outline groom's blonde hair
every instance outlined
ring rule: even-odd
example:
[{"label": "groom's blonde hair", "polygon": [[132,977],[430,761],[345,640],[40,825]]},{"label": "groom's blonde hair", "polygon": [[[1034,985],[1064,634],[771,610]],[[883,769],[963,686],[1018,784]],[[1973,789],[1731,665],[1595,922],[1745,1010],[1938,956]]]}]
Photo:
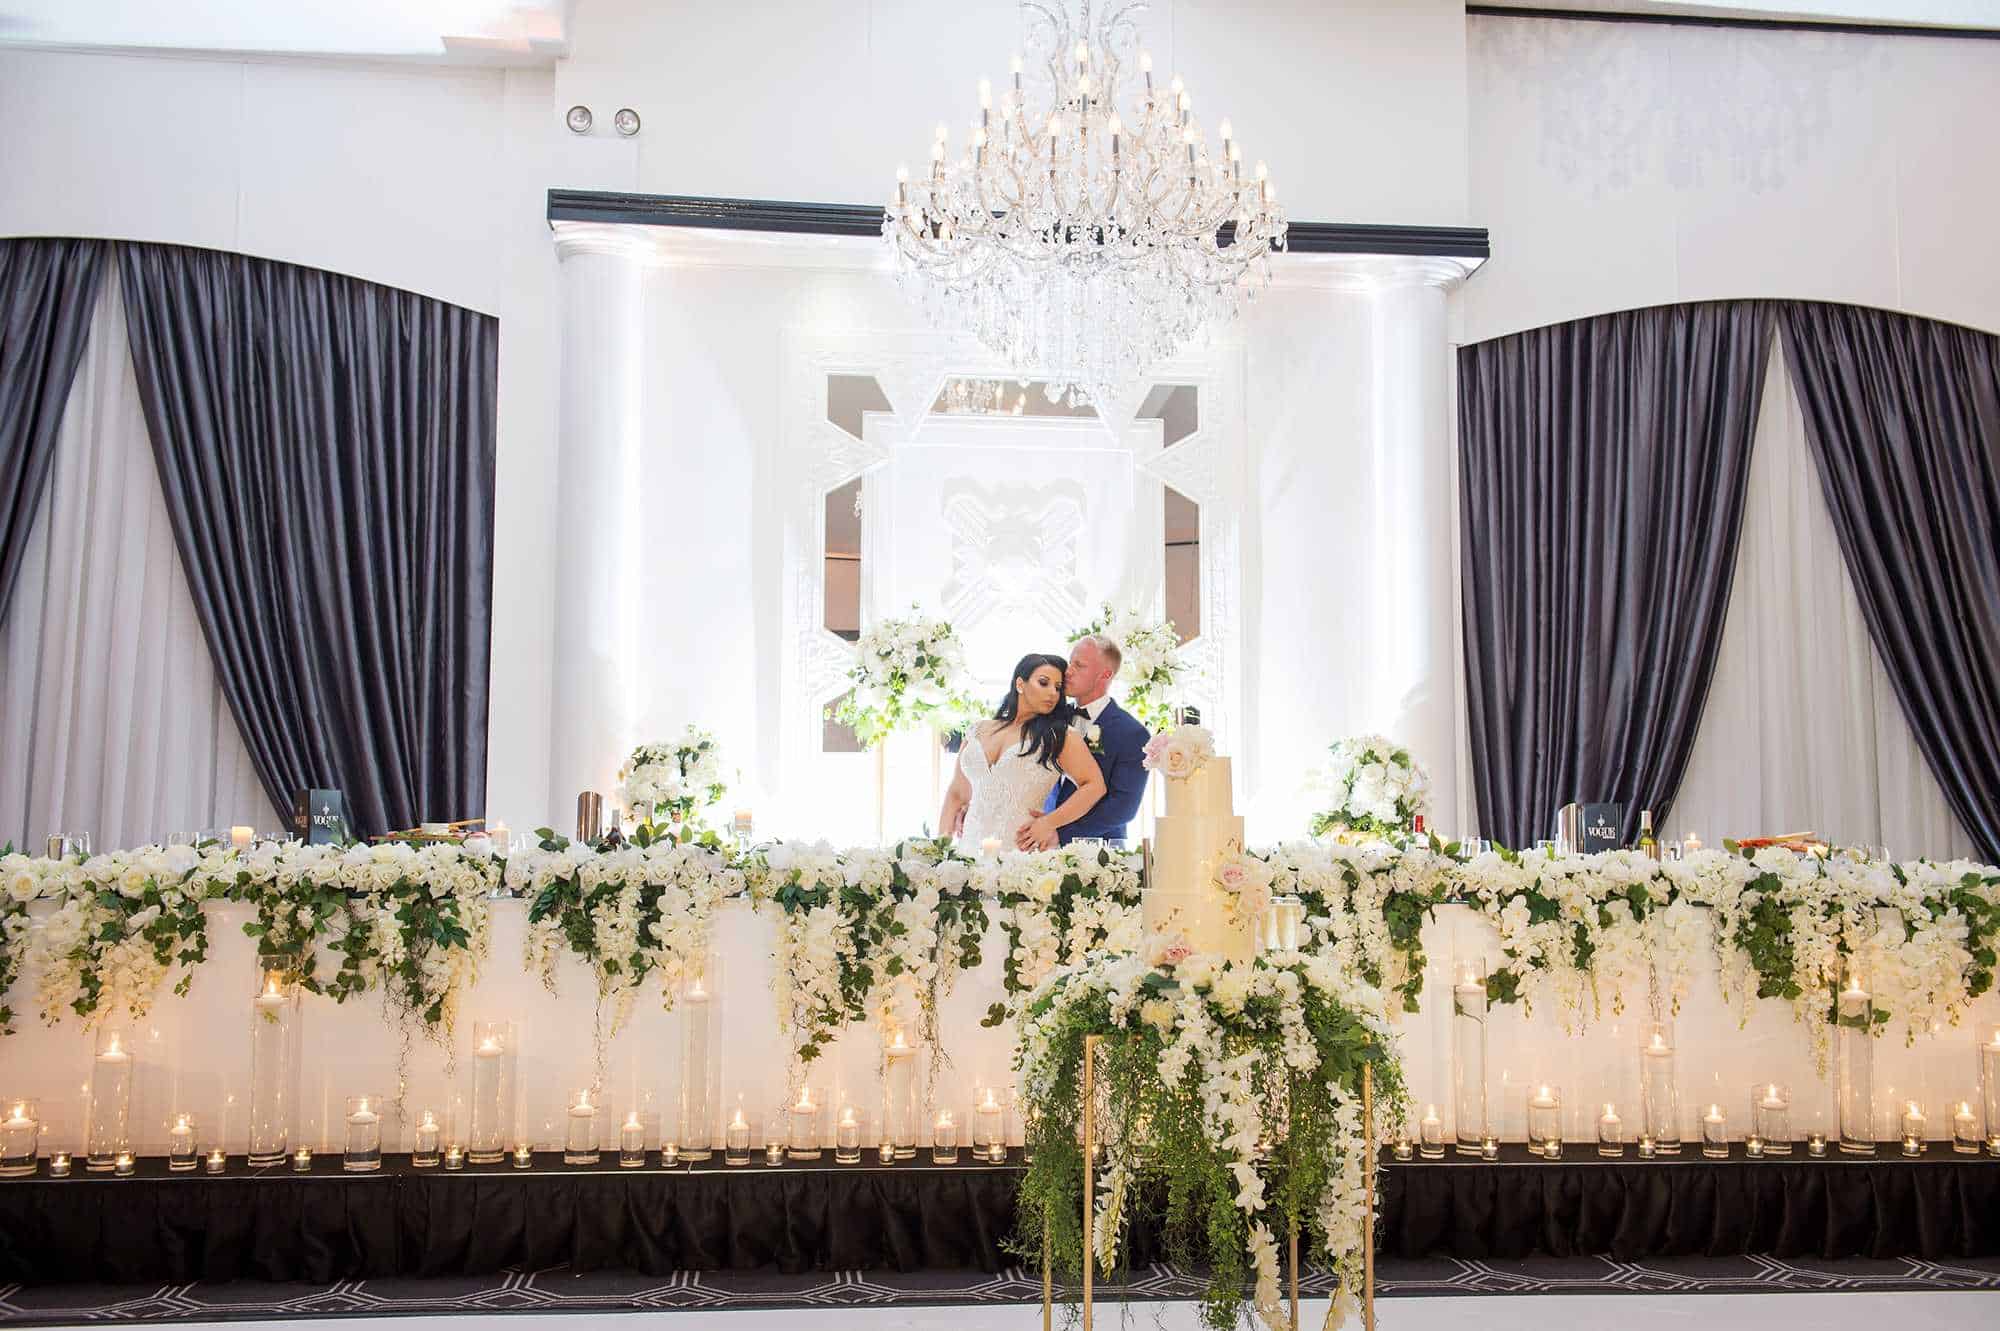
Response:
[{"label": "groom's blonde hair", "polygon": [[1077,645],[1088,644],[1094,646],[1109,664],[1115,677],[1122,665],[1122,652],[1113,640],[1102,634],[1090,634],[1078,640]]}]

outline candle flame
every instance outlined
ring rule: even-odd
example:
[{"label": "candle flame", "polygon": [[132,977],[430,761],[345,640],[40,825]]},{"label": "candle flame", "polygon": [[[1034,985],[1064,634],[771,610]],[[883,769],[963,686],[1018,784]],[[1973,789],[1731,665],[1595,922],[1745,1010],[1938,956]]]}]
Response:
[{"label": "candle flame", "polygon": [[815,1108],[811,1100],[809,1087],[802,1087],[795,1109],[800,1110],[811,1110]]},{"label": "candle flame", "polygon": [[938,1115],[935,1126],[940,1127],[944,1127],[951,1126],[953,1122],[952,1114],[949,1110],[942,1110]]},{"label": "candle flame", "polygon": [[433,1111],[425,1110],[422,1115],[422,1126],[428,1128],[435,1127],[436,1123]]},{"label": "candle flame", "polygon": [[624,1125],[627,1128],[641,1128],[642,1124],[636,1110],[629,1112]]},{"label": "candle flame", "polygon": [[985,1108],[997,1109],[999,1108],[995,1095],[995,1090],[991,1087],[987,1087],[984,1105]]},{"label": "candle flame", "polygon": [[856,1125],[856,1117],[852,1106],[844,1106],[842,1112],[840,1122],[841,1126],[852,1126]]},{"label": "candle flame", "polygon": [[185,1131],[189,1129],[191,1125],[190,1119],[188,1115],[183,1113],[177,1116],[176,1123],[176,1131]]},{"label": "candle flame", "polygon": [[1603,1117],[1610,1118],[1616,1117],[1613,1103],[1608,1102],[1604,1104]]},{"label": "candle flame", "polygon": [[735,1110],[731,1125],[732,1128],[738,1128],[747,1129],[747,1125],[742,1108],[740,1106]]}]

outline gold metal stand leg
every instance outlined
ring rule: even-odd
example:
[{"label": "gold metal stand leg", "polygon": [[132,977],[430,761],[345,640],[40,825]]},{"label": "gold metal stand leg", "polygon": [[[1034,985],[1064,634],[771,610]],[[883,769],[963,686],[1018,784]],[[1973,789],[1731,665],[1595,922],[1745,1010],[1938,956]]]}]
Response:
[{"label": "gold metal stand leg", "polygon": [[1053,1331],[1053,1289],[1051,1239],[1049,1219],[1045,1209],[1042,1264],[1043,1298],[1042,1306],[1043,1318],[1043,1331]]},{"label": "gold metal stand leg", "polygon": [[886,744],[887,740],[886,736],[878,739],[875,748],[875,776],[877,816],[877,845],[885,844],[886,814]]},{"label": "gold metal stand leg", "polygon": [[1083,1228],[1082,1331],[1092,1331],[1093,1315],[1094,1228],[1094,1158],[1096,1131],[1095,1096],[1095,1057],[1099,1036],[1086,1035],[1083,1046],[1081,1088],[1083,1120],[1083,1141],[1082,1145],[1084,1180],[1082,1208]]},{"label": "gold metal stand leg", "polygon": [[1374,1267],[1375,1245],[1375,1205],[1374,1182],[1377,1151],[1373,1103],[1372,1064],[1363,1062],[1362,1101],[1364,1128],[1364,1271],[1362,1305],[1363,1313],[1363,1331],[1375,1331],[1375,1282]]},{"label": "gold metal stand leg", "polygon": [[1290,1310],[1289,1323],[1290,1331],[1300,1331],[1300,1247],[1298,1223],[1295,1215],[1290,1223]]}]

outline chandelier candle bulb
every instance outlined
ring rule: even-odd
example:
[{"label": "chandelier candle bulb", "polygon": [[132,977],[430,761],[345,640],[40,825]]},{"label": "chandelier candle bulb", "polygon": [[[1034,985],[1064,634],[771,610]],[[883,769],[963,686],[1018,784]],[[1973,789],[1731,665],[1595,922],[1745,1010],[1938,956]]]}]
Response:
[{"label": "chandelier candle bulb", "polygon": [[1952,1121],[1953,1131],[1953,1149],[1955,1153],[1968,1154],[1977,1154],[1980,1148],[1979,1122],[1971,1110],[1969,1102],[1962,1101],[1958,1105]]},{"label": "chandelier candle bulb", "polygon": [[1719,1104],[1711,1104],[1702,1120],[1702,1153],[1706,1158],[1725,1158],[1729,1155],[1726,1115]]},{"label": "chandelier candle bulb", "polygon": [[629,1111],[620,1129],[620,1149],[619,1164],[621,1168],[638,1168],[645,1164],[646,1153],[644,1125],[637,1110]]},{"label": "chandelier candle bulb", "polygon": [[373,1172],[381,1168],[381,1124],[378,1109],[380,1098],[365,1095],[348,1098],[342,1167],[345,1172]]},{"label": "chandelier candle bulb", "polygon": [[1605,1103],[1597,1124],[1599,1156],[1610,1158],[1622,1158],[1624,1153],[1623,1122],[1612,1103]]},{"label": "chandelier candle bulb", "polygon": [[596,1137],[596,1124],[597,1108],[592,1091],[586,1088],[573,1093],[566,1112],[566,1126],[564,1148],[564,1163],[575,1165],[593,1165],[599,1162],[599,1153]]},{"label": "chandelier candle bulb", "polygon": [[191,1172],[197,1168],[198,1161],[195,1140],[195,1122],[191,1115],[183,1113],[177,1115],[169,1133],[168,1165],[171,1172]]},{"label": "chandelier candle bulb", "polygon": [[1445,1153],[1442,1125],[1437,1106],[1433,1104],[1427,1104],[1422,1118],[1419,1123],[1420,1152],[1425,1159],[1441,1159]]},{"label": "chandelier candle bulb", "polygon": [[5,1120],[0,1120],[0,1177],[28,1176],[36,1172],[39,1154],[40,1121],[36,1102],[24,1099],[10,1102]]},{"label": "chandelier candle bulb", "polygon": [[440,1160],[441,1128],[433,1110],[423,1110],[420,1122],[416,1127],[411,1162],[413,1168],[428,1168],[437,1166]]}]

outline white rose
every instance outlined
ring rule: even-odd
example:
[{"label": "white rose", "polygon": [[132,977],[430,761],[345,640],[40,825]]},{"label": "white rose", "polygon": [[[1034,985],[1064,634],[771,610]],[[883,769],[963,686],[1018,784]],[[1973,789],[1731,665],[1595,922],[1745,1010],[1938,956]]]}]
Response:
[{"label": "white rose", "polygon": [[15,902],[24,903],[34,900],[39,893],[40,887],[39,877],[29,868],[22,866],[10,872],[6,880],[7,895]]}]

